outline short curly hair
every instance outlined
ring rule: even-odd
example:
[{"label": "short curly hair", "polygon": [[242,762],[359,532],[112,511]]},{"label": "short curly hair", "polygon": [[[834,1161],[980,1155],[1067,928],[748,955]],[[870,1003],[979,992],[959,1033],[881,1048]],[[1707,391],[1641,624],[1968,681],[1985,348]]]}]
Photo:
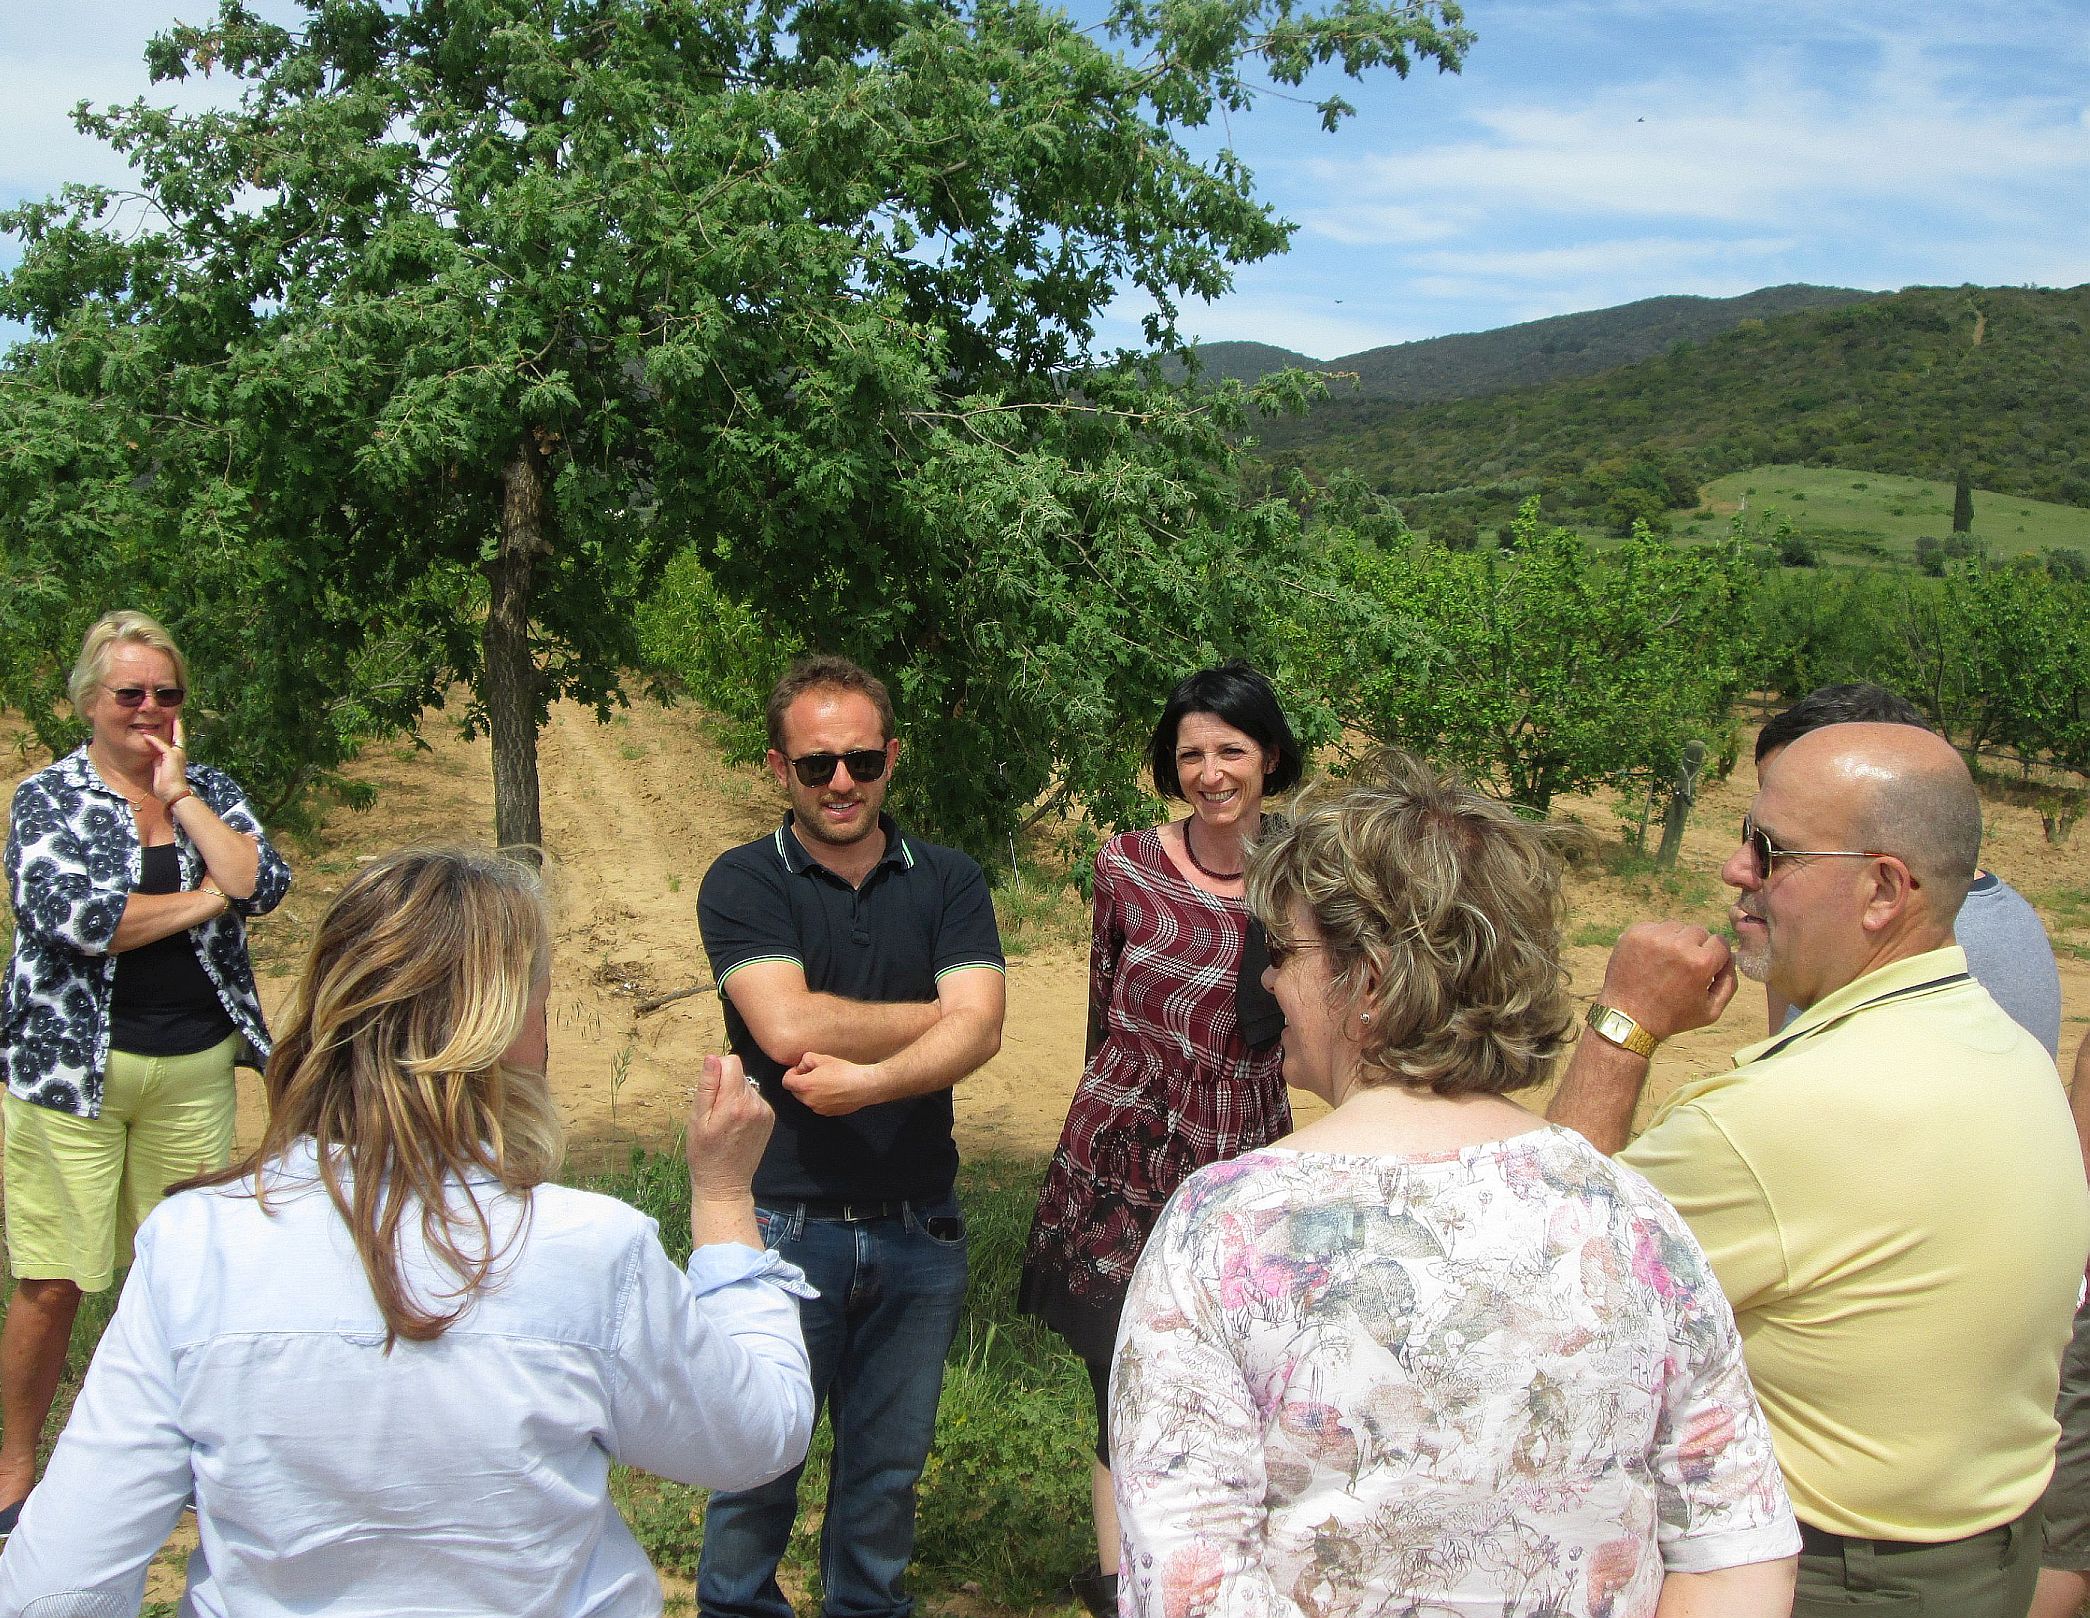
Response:
[{"label": "short curly hair", "polygon": [[1573,1023],[1560,950],[1563,893],[1558,845],[1572,832],[1526,821],[1408,753],[1388,749],[1345,781],[1309,787],[1287,824],[1268,830],[1249,860],[1246,901],[1279,952],[1291,942],[1293,904],[1303,905],[1321,934],[1335,993],[1347,1012],[1370,1012],[1362,1037],[1363,1083],[1400,1083],[1443,1096],[1513,1092],[1545,1081],[1567,1044]]}]

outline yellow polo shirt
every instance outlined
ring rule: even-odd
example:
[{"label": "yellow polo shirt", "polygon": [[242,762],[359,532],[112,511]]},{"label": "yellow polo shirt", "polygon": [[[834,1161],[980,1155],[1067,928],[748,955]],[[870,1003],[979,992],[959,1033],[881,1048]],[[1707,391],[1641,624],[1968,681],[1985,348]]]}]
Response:
[{"label": "yellow polo shirt", "polygon": [[2090,1244],[2090,1201],[2066,1099],[2051,1058],[1965,972],[1964,952],[1955,947],[1894,961],[1807,1009],[1779,1035],[1736,1053],[1734,1068],[1681,1087],[1622,1156],[1676,1204],[1707,1253],[1738,1316],[1748,1364],[1798,1516],[1846,1535],[1929,1542],[1958,1538],[2013,1520],[2041,1496],[2053,1464],[2058,1369]]}]

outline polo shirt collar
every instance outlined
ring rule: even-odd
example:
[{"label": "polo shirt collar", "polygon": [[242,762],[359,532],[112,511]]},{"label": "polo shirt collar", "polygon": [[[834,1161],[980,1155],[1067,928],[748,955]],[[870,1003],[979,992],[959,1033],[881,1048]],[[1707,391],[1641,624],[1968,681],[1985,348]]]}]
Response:
[{"label": "polo shirt collar", "polygon": [[[804,847],[796,833],[793,816],[787,811],[773,837],[773,846],[786,868],[794,875],[802,875],[813,869],[826,870]],[[891,867],[902,870],[912,869],[915,862],[914,855],[897,823],[890,814],[880,811],[879,824],[885,836],[885,849],[873,872]]]},{"label": "polo shirt collar", "polygon": [[1757,1060],[1775,1047],[1786,1046],[1847,1017],[1881,996],[1917,989],[1940,980],[1964,976],[1968,970],[1963,948],[1953,945],[1892,961],[1852,981],[1803,1011],[1775,1035],[1738,1050],[1731,1060],[1737,1068]]}]

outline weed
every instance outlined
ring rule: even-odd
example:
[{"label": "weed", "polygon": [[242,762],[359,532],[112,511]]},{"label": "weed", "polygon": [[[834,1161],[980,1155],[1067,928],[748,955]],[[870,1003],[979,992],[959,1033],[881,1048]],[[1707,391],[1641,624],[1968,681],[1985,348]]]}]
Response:
[{"label": "weed", "polygon": [[1041,946],[1085,943],[1089,932],[1090,912],[1067,874],[1027,862],[1016,865],[993,892],[993,904],[1005,952],[1019,956]]},{"label": "weed", "polygon": [[610,1096],[611,1126],[613,1132],[618,1128],[617,1109],[620,1092],[628,1077],[634,1054],[635,1036],[628,1036],[614,1057],[609,1080]]},{"label": "weed", "polygon": [[[1642,913],[1672,916],[1698,921],[1715,932],[1726,924],[1727,900],[1725,886],[1704,872],[1681,867],[1667,871],[1658,870],[1653,857],[1628,842],[1604,845],[1600,863]],[[1592,923],[1569,940],[1574,943],[1615,942],[1615,928],[1609,940],[1581,936],[1603,929]]]}]

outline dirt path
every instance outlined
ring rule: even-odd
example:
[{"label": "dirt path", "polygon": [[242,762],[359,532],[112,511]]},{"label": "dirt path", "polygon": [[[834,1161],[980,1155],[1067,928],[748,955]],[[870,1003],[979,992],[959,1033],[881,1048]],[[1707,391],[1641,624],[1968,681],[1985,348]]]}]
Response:
[{"label": "dirt path", "polygon": [[[760,769],[723,764],[693,711],[639,704],[603,725],[570,704],[555,709],[541,744],[545,831],[559,913],[553,1008],[553,1073],[582,1169],[620,1158],[634,1143],[663,1148],[676,1138],[694,1060],[724,1043],[718,1000],[707,988],[646,1015],[637,1009],[645,998],[710,981],[695,928],[695,896],[704,870],[721,850],[763,834],[782,812],[783,795]],[[492,822],[488,748],[435,724],[425,748],[373,748],[357,771],[380,790],[372,811],[334,816],[318,846],[296,858],[300,888],[284,916],[267,923],[260,944],[271,1002],[279,998],[310,920],[359,859],[406,841],[433,837],[485,842]],[[1055,943],[1011,958],[1009,1011],[1003,1053],[957,1091],[959,1142],[966,1153],[1040,1154],[1052,1149],[1080,1067],[1086,996],[1086,950]],[[1639,916],[1680,915],[1718,925],[1727,895],[1716,877],[1755,782],[1746,762],[1731,780],[1707,785],[1692,820],[1676,876],[1616,875],[1588,859],[1571,874],[1568,968],[1579,997],[1596,993],[1611,935]],[[2081,866],[2072,846],[2046,844],[2034,810],[1991,800],[1985,857],[2035,899],[2071,893]],[[1731,1051],[1761,1036],[1760,997],[1747,986],[1718,1026],[1673,1040],[1659,1056],[1647,1106],[1687,1078],[1725,1063]],[[2064,1056],[2071,1055],[2090,1016],[2090,965],[2063,951]],[[1565,799],[1558,811],[1585,821],[1598,841],[1617,840],[1617,818],[1606,801]],[[2068,909],[2047,905],[2058,941],[2090,945]],[[249,1127],[258,1127],[258,1092],[247,1108]]]},{"label": "dirt path", "polygon": [[[665,1149],[677,1138],[695,1060],[723,1044],[723,1024],[694,924],[697,888],[713,857],[775,825],[785,799],[761,769],[724,764],[694,711],[640,703],[600,725],[586,709],[560,705],[541,738],[544,832],[558,914],[552,1025],[552,1071],[581,1172],[621,1160],[634,1144]],[[368,812],[335,811],[318,838],[288,847],[297,879],[291,900],[254,930],[264,1001],[278,1012],[317,914],[362,860],[408,841],[491,839],[490,753],[484,739],[466,742],[439,716],[432,716],[424,743],[373,745],[352,771],[379,794]],[[1056,941],[1012,957],[1004,1051],[957,1091],[958,1137],[965,1153],[1045,1154],[1053,1146],[1080,1068],[1086,1000],[1086,953],[1081,945]],[[1718,925],[1726,903],[1717,875],[1755,782],[1745,762],[1732,779],[1705,787],[1675,876],[1619,875],[1592,858],[1571,873],[1568,969],[1580,998],[1596,993],[1611,936],[1631,919],[1668,913]],[[2062,950],[2065,1060],[2090,1022],[2090,966],[2073,951],[2090,949],[2090,896],[2081,892],[2081,856],[2071,844],[2047,845],[2034,809],[1990,798],[1984,859],[2040,904]],[[1658,1059],[1647,1105],[1761,1035],[1760,997],[1747,985],[1720,1025],[1670,1042]],[[1556,808],[1587,823],[1598,842],[1616,842],[1618,819],[1605,801],[1570,798]],[[241,1140],[256,1138],[263,1120],[258,1079],[241,1073]],[[699,991],[645,1014],[644,1000],[696,985]],[[1066,936],[1085,930],[1070,899]]]}]

